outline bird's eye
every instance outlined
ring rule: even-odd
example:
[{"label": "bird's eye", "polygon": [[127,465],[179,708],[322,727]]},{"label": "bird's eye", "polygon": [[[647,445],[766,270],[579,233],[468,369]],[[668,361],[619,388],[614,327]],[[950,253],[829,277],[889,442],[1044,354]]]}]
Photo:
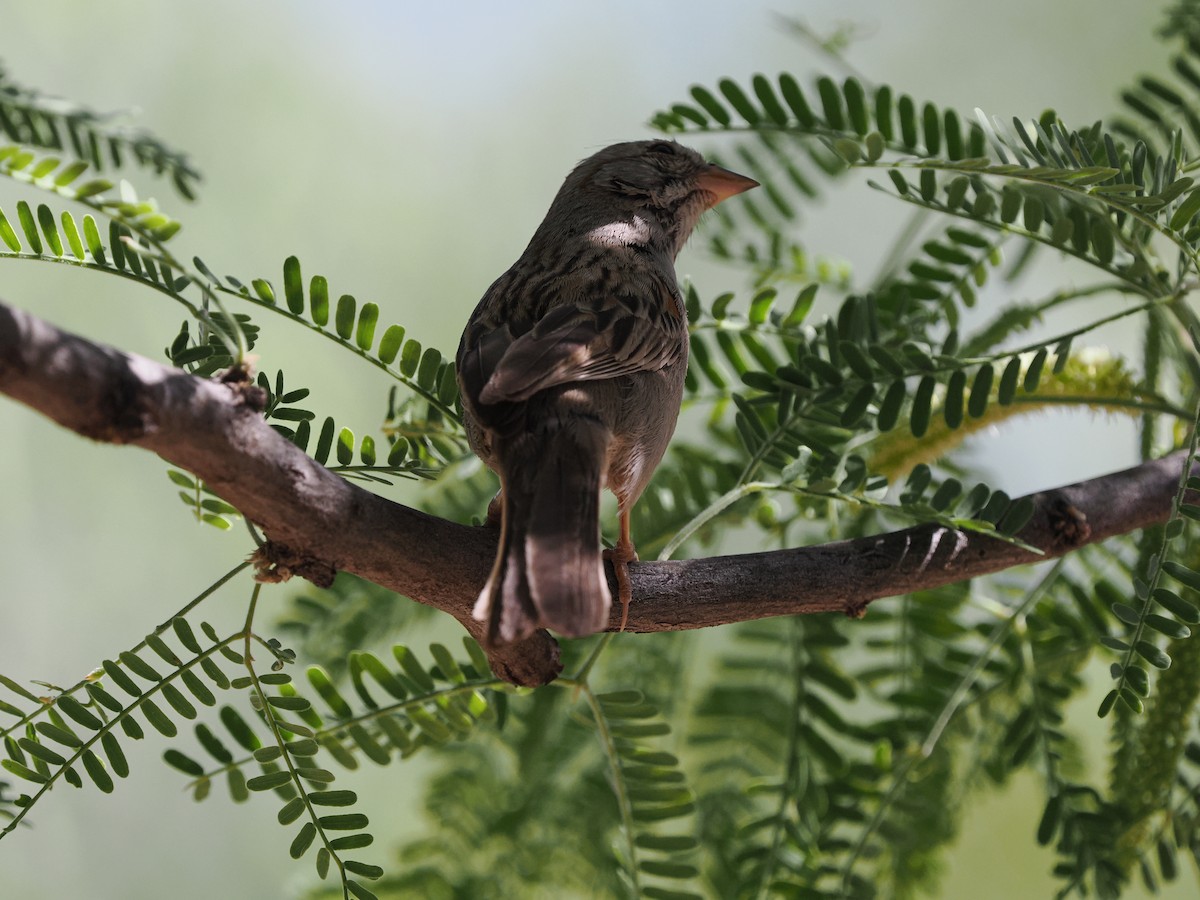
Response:
[{"label": "bird's eye", "polygon": [[675,145],[667,141],[656,141],[647,148],[649,152],[668,155],[673,155],[675,152]]}]

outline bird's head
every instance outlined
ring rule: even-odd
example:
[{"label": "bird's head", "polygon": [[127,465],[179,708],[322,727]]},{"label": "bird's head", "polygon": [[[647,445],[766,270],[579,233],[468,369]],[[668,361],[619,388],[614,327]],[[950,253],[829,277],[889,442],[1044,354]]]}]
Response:
[{"label": "bird's head", "polygon": [[703,212],[727,198],[759,185],[756,181],[707,162],[699,153],[670,140],[651,140],[613,144],[581,162],[567,178],[552,208],[561,207],[575,211],[587,211],[592,222],[600,222],[587,232],[601,243],[659,245],[674,257],[683,246]]}]

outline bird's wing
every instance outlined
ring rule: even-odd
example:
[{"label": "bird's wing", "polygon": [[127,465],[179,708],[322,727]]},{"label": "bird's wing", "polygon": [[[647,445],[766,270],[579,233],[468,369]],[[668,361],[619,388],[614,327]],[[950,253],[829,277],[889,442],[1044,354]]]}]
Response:
[{"label": "bird's wing", "polygon": [[610,296],[595,304],[567,304],[551,306],[530,330],[514,338],[506,326],[483,336],[476,346],[481,387],[477,398],[484,404],[523,401],[539,391],[558,384],[611,378],[642,371],[657,371],[682,359],[685,351],[686,320],[675,289],[655,279],[655,298]]}]

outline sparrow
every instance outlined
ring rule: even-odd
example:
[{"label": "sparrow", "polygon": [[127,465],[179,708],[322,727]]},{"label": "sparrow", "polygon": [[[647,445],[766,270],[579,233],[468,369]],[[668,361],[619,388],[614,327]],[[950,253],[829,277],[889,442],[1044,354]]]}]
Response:
[{"label": "sparrow", "polygon": [[[488,508],[488,522],[499,525],[499,545],[493,568],[474,609],[489,645],[513,643],[544,627],[571,638],[606,629],[612,600],[602,562],[613,562],[625,628],[631,596],[628,563],[638,559],[630,533],[630,513],[667,448],[680,412],[688,355],[687,318],[673,263],[703,212],[727,198],[757,186],[756,181],[705,161],[699,153],[670,140],[616,143],[583,160],[570,172],[521,257],[490,286],[467,321],[456,357],[465,428],[471,448],[499,477],[501,489]],[[620,529],[614,548],[601,554],[600,493],[606,487],[616,496]]]}]

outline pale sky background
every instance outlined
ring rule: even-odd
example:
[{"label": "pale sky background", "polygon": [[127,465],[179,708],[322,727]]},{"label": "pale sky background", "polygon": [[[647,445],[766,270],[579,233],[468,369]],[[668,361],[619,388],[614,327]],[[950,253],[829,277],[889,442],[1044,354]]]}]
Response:
[{"label": "pale sky background", "polygon": [[[306,274],[327,274],[333,291],[380,303],[383,320],[401,322],[423,340],[449,351],[479,294],[520,252],[569,167],[609,142],[644,137],[653,112],[685,97],[690,84],[791,70],[805,84],[816,74],[845,75],[830,60],[780,29],[776,13],[802,18],[819,34],[853,22],[859,33],[847,56],[867,76],[941,105],[1029,117],[1051,104],[1070,122],[1087,123],[1111,111],[1116,90],[1162,59],[1151,33],[1161,21],[1160,4],[1090,0],[793,2],[789,0],[451,3],[186,0],[158,3],[52,1],[8,5],[0,14],[0,60],[16,81],[106,110],[136,110],[139,123],[189,153],[206,178],[192,207],[164,188],[152,192],[185,223],[175,251],[201,255],[217,272],[276,280],[284,257],[298,254]],[[159,460],[140,451],[90,445],[5,400],[0,399],[0,668],[10,677],[68,683],[135,641],[246,552],[242,537],[197,528],[177,501]],[[311,861],[292,863],[270,800],[233,810],[222,796],[198,805],[180,791],[181,779],[158,762],[163,743],[126,744],[134,772],[111,796],[61,787],[34,811],[35,827],[0,844],[0,896],[24,898],[286,898],[312,877]],[[62,267],[0,261],[0,297],[73,331],[157,358],[179,326],[180,313],[157,294]],[[1082,416],[1049,416],[975,441],[982,460],[1022,460],[994,481],[1014,494],[1084,477],[1134,461],[1132,429]],[[1034,852],[1033,831],[1040,809],[1018,799],[986,800],[970,816],[944,885],[944,897],[998,898],[1049,896],[1051,856]],[[263,320],[272,334],[260,347],[265,369],[285,368],[300,383],[324,385],[312,402],[362,431],[376,426],[386,389],[374,372],[282,322]],[[867,278],[874,270],[871,248],[885,246],[877,223],[897,220],[896,207],[859,184],[807,217],[813,250],[848,259]],[[421,763],[399,765],[344,782],[368,795],[382,861],[392,814],[405,819],[419,796]],[[680,273],[696,275],[705,297],[739,281],[691,252],[680,259]],[[0,183],[0,206],[43,197]],[[209,615],[237,615],[244,593],[216,601]],[[1110,330],[1099,338],[1119,346],[1130,337]]]}]

